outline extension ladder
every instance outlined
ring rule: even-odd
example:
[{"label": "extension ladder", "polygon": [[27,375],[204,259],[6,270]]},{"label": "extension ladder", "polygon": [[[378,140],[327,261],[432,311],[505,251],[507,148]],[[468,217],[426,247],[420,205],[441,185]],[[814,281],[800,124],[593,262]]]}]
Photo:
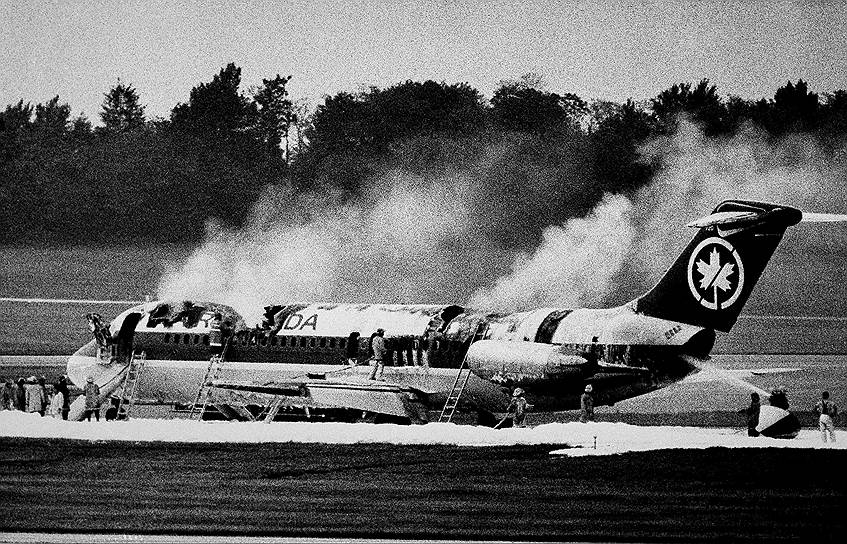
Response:
[{"label": "extension ladder", "polygon": [[[459,368],[452,387],[439,417],[439,422],[450,422],[455,412],[462,394],[469,380],[471,373],[467,359],[467,351]],[[475,342],[484,338],[488,331],[489,327],[488,323],[483,321],[479,323],[473,337],[471,339],[468,348]]]},{"label": "extension ladder", "polygon": [[218,379],[224,364],[224,355],[229,344],[229,338],[227,338],[220,354],[212,355],[204,377],[200,384],[196,397],[189,413],[189,419],[202,418],[208,405],[211,389],[214,387],[213,382]]},{"label": "extension ladder", "polygon": [[146,358],[145,351],[138,354],[133,352],[123,381],[121,395],[118,403],[116,415],[116,420],[129,420],[131,410],[134,406],[137,399],[136,395],[139,381],[145,366]]},{"label": "extension ladder", "polygon": [[273,422],[284,402],[284,397],[280,395],[276,395],[268,405],[265,409],[264,413],[260,414],[258,419],[262,419],[264,423],[269,423]]}]

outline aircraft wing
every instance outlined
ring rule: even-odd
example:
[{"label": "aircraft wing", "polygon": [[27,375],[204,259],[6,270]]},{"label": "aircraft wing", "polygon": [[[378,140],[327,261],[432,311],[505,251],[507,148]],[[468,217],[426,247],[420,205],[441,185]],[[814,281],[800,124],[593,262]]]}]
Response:
[{"label": "aircraft wing", "polygon": [[413,421],[426,420],[426,410],[420,400],[426,394],[414,388],[390,383],[365,380],[353,380],[341,381],[319,379],[313,380],[257,383],[253,382],[213,381],[210,402],[215,405],[243,406],[248,404],[265,405],[275,401],[280,406],[322,409],[346,409],[408,418]]}]

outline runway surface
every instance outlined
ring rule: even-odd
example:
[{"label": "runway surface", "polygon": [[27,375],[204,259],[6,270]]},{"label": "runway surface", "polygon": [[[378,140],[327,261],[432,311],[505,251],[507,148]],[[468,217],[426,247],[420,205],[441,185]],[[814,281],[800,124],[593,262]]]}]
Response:
[{"label": "runway surface", "polygon": [[[797,440],[753,439],[731,429],[661,428],[614,424],[551,424],[532,429],[493,429],[445,424],[405,427],[392,425],[279,423],[265,424],[146,421],[75,423],[6,412],[0,416],[0,531],[314,537],[521,540],[709,540],[727,538],[839,540],[847,524],[841,513],[847,505],[847,474],[837,469],[847,461],[847,436],[840,431],[838,445],[824,447],[815,431],[805,430]],[[72,438],[24,438],[49,432]]]},{"label": "runway surface", "polygon": [[832,542],[844,534],[847,478],[838,468],[847,458],[843,450],[713,448],[702,450],[667,450],[578,458],[550,454],[550,445],[476,447],[433,445],[269,443],[265,444],[201,443],[130,443],[8,438],[0,446],[0,531],[19,531],[328,537],[462,539],[710,540],[729,537],[777,540],[806,538]]}]

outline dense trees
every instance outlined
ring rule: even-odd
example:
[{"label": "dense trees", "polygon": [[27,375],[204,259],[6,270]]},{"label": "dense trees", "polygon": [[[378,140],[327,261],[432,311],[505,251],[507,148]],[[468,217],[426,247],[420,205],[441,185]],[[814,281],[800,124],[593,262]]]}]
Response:
[{"label": "dense trees", "polygon": [[[589,210],[603,192],[630,192],[649,182],[653,172],[637,151],[646,140],[674,131],[682,115],[696,121],[710,137],[734,134],[745,122],[757,125],[775,138],[794,131],[811,132],[826,145],[838,145],[847,130],[847,92],[840,90],[819,96],[802,80],[788,81],[770,97],[752,100],[732,96],[723,98],[710,80],[677,83],[646,102],[587,102],[573,93],[548,91],[535,75],[500,83],[488,101],[468,84],[405,81],[384,89],[376,88],[327,96],[311,113],[293,103],[286,88],[291,78],[278,75],[245,92],[241,90],[241,69],[231,63],[190,91],[186,101],[175,104],[169,119],[146,119],[143,99],[132,85],[119,82],[105,93],[100,116],[103,125],[94,129],[86,117],[72,117],[70,106],[57,96],[36,106],[20,100],[0,112],[0,242],[119,242],[127,240],[190,241],[202,237],[204,221],[211,218],[232,226],[242,223],[264,188],[277,186],[305,192],[329,192],[344,199],[355,199],[389,169],[398,168],[417,174],[457,172],[486,160],[489,167],[471,172],[479,194],[497,194],[500,202],[508,202],[514,228],[502,230],[503,245],[530,244],[543,226]],[[480,198],[477,207],[500,205],[490,199]],[[508,239],[520,230],[523,240]]]},{"label": "dense trees", "polygon": [[123,85],[119,79],[117,84],[104,94],[104,101],[101,108],[100,117],[103,123],[103,131],[115,133],[132,131],[143,127],[145,121],[144,114],[144,107],[140,103],[140,99],[135,89],[130,85]]}]

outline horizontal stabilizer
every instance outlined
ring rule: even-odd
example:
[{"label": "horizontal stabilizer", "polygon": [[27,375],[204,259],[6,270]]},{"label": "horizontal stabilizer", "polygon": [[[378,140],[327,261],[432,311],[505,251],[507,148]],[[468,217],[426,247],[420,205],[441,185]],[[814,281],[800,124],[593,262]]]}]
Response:
[{"label": "horizontal stabilizer", "polygon": [[716,225],[729,226],[733,226],[751,222],[758,218],[761,214],[751,211],[725,211],[714,213],[686,224],[687,227],[702,228]]}]

